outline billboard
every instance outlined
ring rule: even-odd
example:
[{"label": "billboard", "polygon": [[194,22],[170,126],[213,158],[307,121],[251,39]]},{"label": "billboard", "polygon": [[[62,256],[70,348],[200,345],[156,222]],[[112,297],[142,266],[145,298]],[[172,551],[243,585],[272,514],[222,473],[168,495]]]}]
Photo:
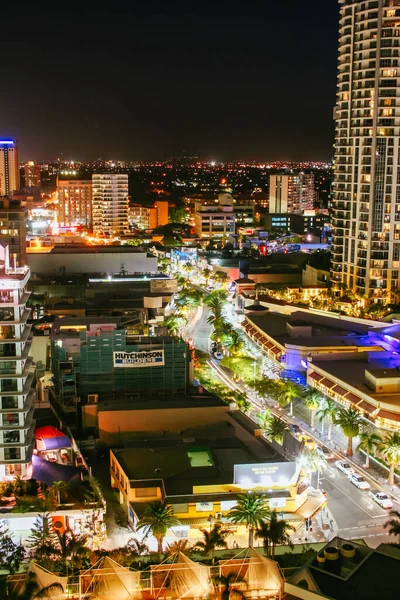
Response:
[{"label": "billboard", "polygon": [[126,352],[122,351],[118,352],[113,352],[113,366],[117,367],[134,368],[145,367],[164,366],[164,350],[151,350],[149,351]]},{"label": "billboard", "polygon": [[252,464],[234,465],[234,483],[239,485],[244,488],[248,489],[254,487],[260,487],[268,489],[275,487],[285,487],[296,484],[300,469],[296,462],[272,462],[270,463],[262,463]]},{"label": "billboard", "polygon": [[150,281],[150,292],[152,293],[169,294],[177,292],[178,288],[178,283],[177,279],[164,279],[166,280],[159,279],[155,279]]}]

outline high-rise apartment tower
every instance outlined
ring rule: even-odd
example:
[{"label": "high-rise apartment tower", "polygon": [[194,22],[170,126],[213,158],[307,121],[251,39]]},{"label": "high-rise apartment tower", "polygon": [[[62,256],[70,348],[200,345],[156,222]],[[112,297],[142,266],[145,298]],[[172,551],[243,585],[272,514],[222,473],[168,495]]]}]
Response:
[{"label": "high-rise apartment tower", "polygon": [[119,236],[128,231],[128,206],[129,202],[128,191],[128,175],[124,174],[92,174],[92,180],[93,232],[98,235],[108,237]]},{"label": "high-rise apartment tower", "polygon": [[269,213],[290,213],[295,212],[300,213],[305,210],[313,209],[315,200],[315,187],[313,174],[297,173],[299,174],[284,175],[278,174],[270,176],[269,209]]},{"label": "high-rise apartment tower", "polygon": [[17,144],[14,140],[1,138],[0,141],[0,196],[7,196],[20,189],[19,163],[18,160],[18,149]]},{"label": "high-rise apartment tower", "polygon": [[332,279],[361,294],[374,294],[391,298],[399,287],[400,257],[400,0],[340,0],[340,25],[337,98],[336,111],[335,171],[333,194],[333,224]]}]

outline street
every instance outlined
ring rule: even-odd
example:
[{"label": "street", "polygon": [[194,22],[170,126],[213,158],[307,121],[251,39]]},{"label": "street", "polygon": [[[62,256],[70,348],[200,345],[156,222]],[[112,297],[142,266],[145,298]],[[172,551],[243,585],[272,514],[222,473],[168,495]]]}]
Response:
[{"label": "street", "polygon": [[[389,518],[389,511],[382,508],[369,497],[368,492],[360,490],[348,481],[347,477],[336,468],[334,462],[343,456],[336,452],[336,459],[329,461],[327,468],[320,478],[320,486],[326,493],[328,507],[337,526],[337,534],[348,539],[355,539],[366,538],[370,547],[376,547],[381,543],[393,542],[397,540],[388,534],[384,527]],[[207,323],[207,318],[211,311],[206,307],[199,307],[188,326],[188,336],[192,338],[195,347],[203,352],[209,353],[210,342],[209,338],[213,328]],[[246,345],[256,360],[262,360],[263,368],[267,373],[269,377],[277,377],[281,371],[280,367],[270,359],[261,355],[260,351],[250,339],[246,338]],[[227,371],[220,366],[217,361],[211,359],[208,363],[213,369],[215,376],[230,388],[240,391],[246,390],[232,381]],[[255,413],[260,411],[262,407],[259,399],[252,393],[248,393],[247,396],[253,407],[250,416],[255,421]],[[232,305],[227,304],[225,312],[231,322],[237,327],[237,322]],[[393,510],[400,510],[400,504],[394,501]],[[288,416],[279,411],[279,416],[286,420]],[[371,490],[376,486],[371,483]],[[295,422],[296,418],[289,419]],[[315,438],[319,443],[319,438]]]}]

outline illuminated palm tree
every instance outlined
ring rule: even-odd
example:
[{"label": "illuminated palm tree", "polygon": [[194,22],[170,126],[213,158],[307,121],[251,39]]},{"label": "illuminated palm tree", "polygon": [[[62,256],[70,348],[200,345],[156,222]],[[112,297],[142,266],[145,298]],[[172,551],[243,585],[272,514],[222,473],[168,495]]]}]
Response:
[{"label": "illuminated palm tree", "polygon": [[281,387],[281,391],[279,395],[278,402],[280,406],[284,407],[290,404],[290,415],[293,416],[293,401],[297,398],[301,396],[302,392],[302,388],[298,385],[291,381],[285,381]]},{"label": "illuminated palm tree", "polygon": [[329,398],[325,398],[324,403],[321,408],[317,411],[316,415],[321,423],[324,419],[328,419],[328,441],[331,441],[332,437],[332,425],[338,409],[337,404],[333,400]]},{"label": "illuminated palm tree", "polygon": [[261,494],[257,494],[253,492],[249,492],[248,494],[238,494],[237,499],[237,505],[228,512],[227,518],[235,524],[245,524],[249,533],[249,546],[253,547],[254,531],[260,525],[261,521],[268,519],[270,515],[270,510],[267,504],[266,497]]},{"label": "illuminated palm tree", "polygon": [[270,410],[269,409],[265,409],[262,413],[258,413],[257,415],[257,419],[259,423],[260,427],[264,433],[268,427],[270,423],[272,418],[272,414]]},{"label": "illuminated palm tree", "polygon": [[388,481],[389,486],[394,484],[394,475],[396,466],[400,463],[400,434],[396,432],[387,435],[381,442],[378,447],[384,459],[388,462],[390,467]]},{"label": "illuminated palm tree", "polygon": [[370,454],[373,454],[375,450],[379,445],[382,441],[381,437],[377,434],[375,430],[371,429],[371,430],[360,433],[360,441],[356,449],[364,451],[366,455],[365,468],[369,468],[370,464]]},{"label": "illuminated palm tree", "polygon": [[327,462],[325,457],[321,452],[316,449],[305,448],[302,456],[300,462],[301,465],[304,470],[310,473],[317,473],[317,489],[319,489],[319,483],[320,473],[327,468]]},{"label": "illuminated palm tree", "polygon": [[165,504],[159,501],[155,501],[149,503],[144,510],[143,516],[139,521],[137,525],[137,530],[143,529],[146,535],[151,534],[156,538],[158,546],[158,551],[161,555],[163,551],[163,540],[170,528],[180,524],[179,520],[175,517],[173,508],[170,504]]},{"label": "illuminated palm tree", "polygon": [[306,407],[310,410],[311,420],[310,425],[312,430],[314,428],[315,412],[319,409],[321,405],[322,397],[320,393],[314,388],[309,388],[304,392],[303,396]]},{"label": "illuminated palm tree", "polygon": [[265,428],[265,433],[266,437],[273,441],[274,441],[281,445],[283,444],[284,434],[288,429],[287,424],[281,419],[277,417],[273,417],[270,421],[266,429]]},{"label": "illuminated palm tree", "polygon": [[346,452],[347,456],[353,456],[353,445],[352,441],[354,437],[357,437],[360,433],[362,425],[362,419],[358,411],[350,407],[348,408],[340,408],[337,413],[334,419],[334,424],[339,425],[341,428],[348,441],[347,451]]},{"label": "illuminated palm tree", "polygon": [[243,349],[244,345],[244,340],[242,335],[236,329],[232,329],[229,334],[225,336],[224,341],[223,339],[222,344],[228,351],[228,353],[239,353]]}]

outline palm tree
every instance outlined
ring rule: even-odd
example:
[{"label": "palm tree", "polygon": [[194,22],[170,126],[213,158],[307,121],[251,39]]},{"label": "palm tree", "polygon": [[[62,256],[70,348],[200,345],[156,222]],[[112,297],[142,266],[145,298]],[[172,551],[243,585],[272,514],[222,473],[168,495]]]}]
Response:
[{"label": "palm tree", "polygon": [[316,410],[320,408],[322,398],[320,393],[314,388],[308,388],[304,393],[303,397],[305,402],[306,407],[310,410],[311,417],[311,421],[310,423],[311,429],[314,429],[314,424],[315,414]]},{"label": "palm tree", "polygon": [[264,433],[266,429],[267,429],[272,418],[272,414],[270,410],[269,409],[265,409],[262,413],[258,413],[256,416],[259,423],[260,427]]},{"label": "palm tree", "polygon": [[390,512],[390,516],[395,517],[397,517],[388,521],[384,526],[386,528],[390,527],[389,532],[390,535],[393,535],[400,536],[400,512],[395,510]]},{"label": "palm tree", "polygon": [[283,420],[278,417],[272,417],[265,431],[265,435],[271,440],[276,442],[281,445],[283,444],[284,434],[288,429],[287,424]]},{"label": "palm tree", "polygon": [[319,489],[319,481],[320,473],[327,468],[327,462],[325,457],[321,452],[316,449],[305,448],[305,449],[301,458],[301,465],[304,469],[310,473],[317,473],[317,489]]},{"label": "palm tree", "polygon": [[369,468],[370,464],[370,455],[379,445],[382,441],[381,437],[378,435],[374,429],[370,429],[370,430],[360,433],[360,441],[356,449],[364,451],[366,455],[365,468]]},{"label": "palm tree", "polygon": [[182,553],[184,554],[189,552],[192,548],[188,539],[180,539],[172,543],[166,545],[166,554],[170,556],[171,556],[177,553]]},{"label": "palm tree", "polygon": [[64,493],[65,493],[67,486],[65,482],[63,481],[55,481],[51,487],[49,489],[54,495],[57,500],[57,504],[60,505],[61,503],[61,498]]},{"label": "palm tree", "polygon": [[213,272],[213,270],[207,267],[202,270],[202,274],[206,281],[206,285],[208,285],[209,279],[211,275]]},{"label": "palm tree", "polygon": [[290,538],[290,532],[296,531],[295,528],[287,521],[283,519],[279,519],[276,510],[271,511],[269,520],[262,523],[256,532],[256,538],[263,539],[264,543],[264,548],[267,552],[268,556],[275,558],[275,549],[276,545],[287,545],[291,548],[294,548]]},{"label": "palm tree", "polygon": [[187,321],[184,317],[176,315],[171,315],[166,318],[165,322],[164,322],[170,333],[174,336],[179,336],[183,328],[187,323]]},{"label": "palm tree", "polygon": [[52,550],[56,560],[58,559],[65,568],[65,574],[78,571],[86,566],[89,562],[90,554],[90,550],[87,546],[88,536],[75,534],[72,530],[67,529],[62,533],[56,532],[57,542]]},{"label": "palm tree", "polygon": [[230,572],[226,575],[221,574],[213,577],[213,581],[219,585],[220,589],[222,586],[221,596],[221,600],[234,600],[235,598],[239,600],[244,600],[245,594],[239,589],[240,587],[245,588],[247,585],[246,581],[236,572]]},{"label": "palm tree", "polygon": [[235,392],[233,391],[227,394],[226,394],[224,398],[225,402],[230,403],[234,402],[238,410],[242,411],[246,415],[251,409],[251,403],[249,402],[245,393]]},{"label": "palm tree", "polygon": [[198,542],[195,546],[195,549],[200,551],[207,555],[211,556],[212,563],[214,563],[214,553],[217,548],[227,548],[228,546],[225,538],[230,534],[230,531],[222,529],[222,524],[217,522],[209,532],[207,529],[201,529],[203,536],[203,540]]},{"label": "palm tree", "polygon": [[293,414],[293,402],[296,398],[300,396],[302,391],[298,385],[291,381],[287,381],[282,385],[282,390],[280,396],[280,401],[278,400],[279,404],[283,407],[290,404],[290,416],[294,415]]},{"label": "palm tree", "polygon": [[358,411],[350,407],[348,408],[340,408],[337,413],[334,419],[334,423],[340,426],[344,434],[348,439],[347,456],[353,456],[353,438],[359,435],[362,425],[362,419]]},{"label": "palm tree", "polygon": [[158,551],[161,555],[163,551],[163,540],[168,531],[171,527],[179,525],[179,520],[174,515],[174,511],[171,505],[158,501],[155,501],[148,504],[145,509],[143,516],[139,521],[137,525],[137,530],[143,529],[146,535],[151,534],[156,538],[158,546]]},{"label": "palm tree", "polygon": [[387,435],[381,442],[378,447],[383,457],[389,464],[390,468],[388,480],[389,485],[394,485],[394,475],[396,466],[400,463],[400,433],[394,432]]},{"label": "palm tree", "polygon": [[238,353],[242,350],[244,346],[244,342],[243,337],[236,329],[232,329],[228,335],[223,339],[222,344],[228,351],[228,353],[234,353],[234,354]]},{"label": "palm tree", "polygon": [[237,497],[237,505],[229,511],[227,515],[228,519],[237,524],[245,524],[249,532],[249,546],[253,547],[253,539],[254,529],[258,527],[261,521],[269,518],[270,511],[266,503],[266,497],[261,494],[257,494],[253,492],[249,492],[248,494],[239,494]]},{"label": "palm tree", "polygon": [[325,418],[328,420],[328,441],[331,441],[332,435],[332,425],[337,412],[338,408],[336,404],[333,400],[329,398],[325,398],[324,403],[321,407],[316,414],[320,422],[323,422]]}]

